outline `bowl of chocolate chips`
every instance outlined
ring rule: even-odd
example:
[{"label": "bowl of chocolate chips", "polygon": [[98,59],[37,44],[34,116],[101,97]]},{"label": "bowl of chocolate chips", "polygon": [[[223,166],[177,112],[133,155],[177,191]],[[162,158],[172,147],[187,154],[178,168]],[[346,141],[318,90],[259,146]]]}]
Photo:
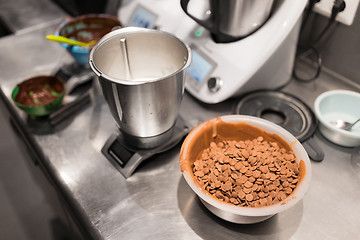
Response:
[{"label": "bowl of chocolate chips", "polygon": [[211,119],[200,124],[189,133],[182,145],[180,155],[180,166],[184,177],[189,186],[200,199],[207,209],[220,218],[234,223],[247,224],[261,222],[293,206],[301,200],[309,187],[311,178],[311,167],[309,158],[307,153],[301,144],[291,133],[279,126],[267,120],[251,116],[239,115],[227,115]]}]

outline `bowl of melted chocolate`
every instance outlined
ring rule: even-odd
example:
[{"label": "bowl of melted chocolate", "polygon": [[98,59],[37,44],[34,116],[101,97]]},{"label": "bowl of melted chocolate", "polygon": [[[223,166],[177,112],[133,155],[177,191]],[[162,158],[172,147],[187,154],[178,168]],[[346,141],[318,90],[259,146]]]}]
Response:
[{"label": "bowl of melted chocolate", "polygon": [[55,76],[43,76],[38,76],[27,79],[20,83],[13,89],[11,97],[17,107],[18,107],[27,113],[31,116],[39,117],[48,115],[52,112],[60,107],[62,103],[65,94],[63,81],[56,77]]},{"label": "bowl of melted chocolate", "polygon": [[[62,22],[57,30],[56,29],[55,35],[62,36],[75,40],[86,43],[95,40],[97,43],[103,36],[112,31],[112,29],[121,27],[120,21],[115,17],[110,15],[104,14],[87,14],[76,17],[69,18]],[[75,59],[78,63],[82,64],[87,65],[89,60],[89,53],[93,46],[88,47],[84,47],[62,43],[60,45],[68,50],[68,51]]]},{"label": "bowl of melted chocolate", "polygon": [[261,222],[293,206],[302,199],[309,186],[311,177],[311,167],[309,157],[301,144],[291,133],[279,126],[267,120],[251,116],[239,115],[227,115],[208,120],[192,130],[183,142],[180,155],[180,164],[184,179],[201,201],[213,214],[229,222],[247,224]]}]

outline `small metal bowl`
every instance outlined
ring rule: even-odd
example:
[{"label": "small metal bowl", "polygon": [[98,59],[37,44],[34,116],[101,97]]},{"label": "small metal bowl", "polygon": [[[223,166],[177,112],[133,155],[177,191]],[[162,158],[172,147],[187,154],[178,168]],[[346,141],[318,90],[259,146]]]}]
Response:
[{"label": "small metal bowl", "polygon": [[[83,42],[89,42],[93,40],[99,41],[102,37],[116,27],[120,27],[120,21],[115,17],[110,15],[102,14],[88,14],[72,18],[69,18],[62,22],[57,30],[56,29],[55,35],[62,36],[73,39]],[[87,65],[89,60],[89,54],[92,47],[87,47],[73,46],[64,43],[60,43],[61,46],[67,49],[67,50],[74,58],[79,64]]]},{"label": "small metal bowl", "polygon": [[16,106],[27,113],[33,117],[40,117],[48,115],[61,106],[65,93],[64,89],[64,84],[62,80],[56,77],[50,76],[37,76],[29,79],[25,80],[14,87],[12,92],[11,97]]},{"label": "small metal bowl", "polygon": [[360,124],[354,125],[351,131],[344,130],[337,127],[331,123],[337,120],[343,120],[352,123],[360,118],[360,93],[352,91],[346,90],[331,90],[333,91],[328,91],[321,94],[317,97],[314,104],[314,108],[316,116],[319,120],[319,130],[322,134],[325,137],[332,142],[341,146],[348,147],[353,147],[360,146]]},{"label": "small metal bowl", "polygon": [[[185,139],[181,149],[180,158],[181,169],[184,177],[189,186],[197,195],[205,206],[214,214],[223,219],[234,223],[249,224],[263,221],[293,206],[301,200],[309,187],[311,178],[311,164],[307,153],[299,141],[290,133],[281,127],[269,121],[256,117],[241,115],[229,115],[211,119],[205,122],[193,129]],[[210,142],[213,141],[213,134],[220,135],[224,138],[225,133],[227,140],[238,140],[239,128],[239,123],[245,123],[261,130],[269,134],[275,134],[275,138],[284,140],[289,145],[296,156],[296,161],[300,166],[301,177],[294,190],[287,198],[273,205],[261,207],[246,207],[238,206],[218,200],[205,190],[199,187],[194,176],[193,169],[193,163],[201,152],[206,148],[210,146]],[[218,125],[219,121],[226,123],[226,130]]]}]

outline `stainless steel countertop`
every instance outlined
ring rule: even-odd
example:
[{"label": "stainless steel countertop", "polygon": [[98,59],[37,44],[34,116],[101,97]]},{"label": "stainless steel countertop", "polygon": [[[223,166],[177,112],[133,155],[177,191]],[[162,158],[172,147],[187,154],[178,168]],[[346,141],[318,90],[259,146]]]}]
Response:
[{"label": "stainless steel countertop", "polygon": [[7,1],[3,0],[5,1],[0,1],[0,16],[8,27],[15,33],[26,31],[31,31],[35,28],[41,28],[47,25],[53,24],[61,19],[67,17],[64,11],[50,0],[17,0]]},{"label": "stainless steel countertop", "polygon": [[[357,239],[360,235],[359,223],[360,219],[360,181],[350,164],[350,159],[353,149],[340,147],[327,141],[319,133],[315,134],[314,139],[325,153],[325,159],[320,163],[312,162],[312,170],[313,174],[310,189],[302,200],[292,208],[261,223],[250,225],[239,225],[230,223],[217,218],[206,209],[187,185],[181,174],[178,160],[181,143],[167,152],[153,157],[142,164],[134,175],[126,180],[110,162],[99,152],[107,139],[117,129],[102,95],[95,95],[92,104],[70,121],[55,130],[46,124],[31,120],[10,101],[11,90],[19,82],[30,76],[51,73],[63,63],[68,63],[73,60],[60,46],[45,39],[45,35],[53,33],[56,23],[0,39],[0,50],[2,58],[0,64],[0,85],[13,118],[17,123],[26,143],[38,157],[42,167],[60,193],[64,198],[77,219],[93,239],[256,239]],[[315,99],[322,92],[333,89],[349,89],[360,91],[360,87],[323,72],[315,82],[304,83],[293,80],[282,90],[293,94],[312,107]],[[234,99],[215,105],[202,104],[185,93],[180,114],[192,127],[205,120],[220,115],[233,113]]]}]

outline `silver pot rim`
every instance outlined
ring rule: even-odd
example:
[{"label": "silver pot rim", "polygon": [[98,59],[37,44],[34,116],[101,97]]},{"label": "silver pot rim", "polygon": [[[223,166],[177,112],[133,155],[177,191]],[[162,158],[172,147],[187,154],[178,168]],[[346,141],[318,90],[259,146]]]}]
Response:
[{"label": "silver pot rim", "polygon": [[[147,84],[164,80],[176,75],[180,72],[187,68],[191,63],[192,59],[192,55],[191,48],[177,37],[174,35],[165,31],[138,27],[126,27],[117,29],[103,36],[100,40],[91,51],[89,57],[89,64],[91,68],[96,74],[98,77],[102,77],[112,82],[120,84],[129,85],[138,85]],[[171,37],[177,41],[182,45],[183,45],[187,52],[186,58],[184,58],[184,62],[183,66],[176,71],[171,74],[161,77],[155,79],[145,80],[143,81],[139,80],[135,81],[123,79],[115,78],[104,73],[97,67],[94,61],[94,55],[98,48],[103,45],[111,39],[115,37],[119,34],[127,34],[138,33],[142,33],[149,32],[163,34]]]}]

